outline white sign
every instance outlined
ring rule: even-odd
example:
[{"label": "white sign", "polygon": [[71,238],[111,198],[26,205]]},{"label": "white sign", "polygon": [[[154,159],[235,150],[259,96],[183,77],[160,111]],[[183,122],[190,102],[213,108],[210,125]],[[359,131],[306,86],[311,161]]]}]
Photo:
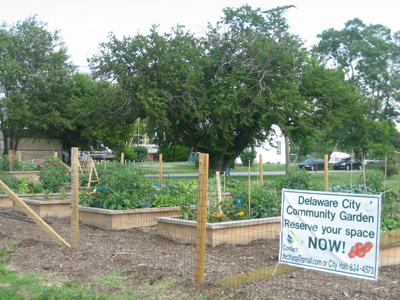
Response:
[{"label": "white sign", "polygon": [[283,189],[282,200],[280,245],[279,262],[293,266],[317,270],[360,278],[377,280],[378,275],[381,195],[354,194],[321,192],[300,190],[291,190]]}]

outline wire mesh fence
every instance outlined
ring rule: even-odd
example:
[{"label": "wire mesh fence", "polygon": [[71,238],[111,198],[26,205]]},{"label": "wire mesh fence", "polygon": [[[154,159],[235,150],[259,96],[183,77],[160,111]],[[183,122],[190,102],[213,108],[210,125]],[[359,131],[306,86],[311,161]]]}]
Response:
[{"label": "wire mesh fence", "polygon": [[[224,172],[217,174],[209,172],[207,162],[201,161],[198,172],[190,172],[183,168],[174,169],[161,162],[104,162],[90,163],[81,160],[79,174],[81,189],[79,213],[79,245],[76,254],[64,254],[62,266],[54,266],[58,272],[69,274],[75,273],[97,275],[115,270],[129,272],[138,276],[143,275],[142,282],[151,282],[161,276],[184,278],[191,282],[206,282],[233,289],[237,295],[251,299],[397,299],[399,292],[400,261],[399,234],[397,230],[381,235],[380,245],[379,270],[379,280],[368,280],[289,266],[279,262],[281,222],[280,213],[282,196],[280,190],[281,182],[269,180],[267,176],[245,174],[238,178]],[[2,212],[14,218],[0,218],[1,231],[0,242],[5,243],[26,241],[33,238],[46,245],[50,244],[42,231],[31,223],[21,226],[28,218],[15,214],[15,210],[5,206]],[[71,240],[71,228],[73,219],[43,216],[57,233],[67,241]],[[60,248],[37,246],[41,253],[32,264],[51,266],[42,256],[56,257]],[[348,173],[352,185],[362,181],[361,173]],[[61,200],[44,199],[42,206],[50,207],[51,202]],[[398,205],[398,198],[386,210]],[[390,190],[393,186],[385,182],[385,189]],[[322,186],[324,177],[316,180]],[[26,252],[22,249],[14,258]],[[10,233],[11,228],[21,228]],[[39,208],[32,208],[40,215]],[[35,207],[32,201],[28,205]]]}]

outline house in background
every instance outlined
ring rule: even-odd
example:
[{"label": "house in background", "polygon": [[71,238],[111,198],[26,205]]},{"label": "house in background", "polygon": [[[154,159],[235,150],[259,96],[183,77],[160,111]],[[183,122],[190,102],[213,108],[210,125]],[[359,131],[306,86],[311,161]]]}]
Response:
[{"label": "house in background", "polygon": [[[255,148],[257,155],[254,162],[259,163],[260,153],[262,156],[262,160],[263,164],[267,163],[282,164],[286,164],[285,157],[286,150],[285,143],[285,137],[282,132],[279,126],[273,125],[272,127],[273,131],[268,138],[271,142],[266,142],[261,146]],[[242,163],[239,156],[236,160],[236,163]]]},{"label": "house in background", "polygon": [[[35,163],[42,161],[47,156],[53,156],[56,151],[58,156],[61,160],[63,151],[62,145],[60,141],[55,139],[35,139],[25,138],[20,141],[17,148],[16,153],[20,152],[22,161],[30,162]],[[4,150],[4,139],[3,134],[0,130],[0,156]]]},{"label": "house in background", "polygon": [[262,160],[263,164],[267,163],[282,164],[286,164],[285,157],[286,150],[285,143],[285,137],[281,130],[279,126],[273,125],[272,127],[274,132],[269,135],[269,139],[273,142],[266,142],[261,146],[255,148],[257,155],[255,160],[258,164],[259,160],[260,154],[262,155]]}]

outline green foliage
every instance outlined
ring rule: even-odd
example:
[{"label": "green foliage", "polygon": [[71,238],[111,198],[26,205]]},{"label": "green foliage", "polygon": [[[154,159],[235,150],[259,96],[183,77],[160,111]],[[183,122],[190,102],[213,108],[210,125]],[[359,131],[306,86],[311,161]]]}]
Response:
[{"label": "green foliage", "polygon": [[[5,171],[10,171],[9,166],[9,156],[7,155],[2,155],[4,156],[0,157],[0,170]],[[11,171],[20,171],[22,170],[22,166],[20,162],[18,160],[14,160],[13,167]]]},{"label": "green foliage", "polygon": [[161,147],[159,151],[163,156],[163,160],[167,162],[180,161],[187,161],[190,156],[191,152],[191,150],[187,147],[179,145],[166,145],[162,147]]},{"label": "green foliage", "polygon": [[[260,9],[253,10],[250,6],[246,5],[236,9],[230,8],[224,9],[224,17],[213,28],[210,24],[204,37],[198,38],[180,26],[169,33],[159,34],[156,27],[152,27],[149,34],[119,39],[114,35],[109,35],[109,40],[101,45],[100,54],[90,58],[90,64],[94,75],[98,78],[112,80],[122,93],[121,98],[126,99],[124,108],[118,111],[124,115],[135,116],[146,119],[147,130],[157,133],[157,142],[161,144],[170,143],[183,145],[197,152],[210,154],[210,170],[224,170],[231,167],[238,154],[251,145],[264,142],[267,138],[273,124],[283,125],[288,132],[294,128],[300,128],[299,123],[307,124],[303,119],[313,110],[311,96],[304,97],[300,91],[300,78],[308,61],[308,53],[298,37],[290,34],[285,20],[280,18],[278,27],[273,14],[263,14]],[[303,125],[302,130],[310,127]]]},{"label": "green foliage", "polygon": [[[15,177],[11,175],[6,174],[4,171],[0,171],[0,180],[4,182],[9,188],[15,191],[19,190],[18,189],[18,186],[20,182],[20,180]],[[0,193],[4,193],[1,189],[0,192]]]},{"label": "green foliage", "polygon": [[132,146],[131,148],[135,151],[136,155],[135,161],[141,162],[139,161],[145,161],[148,154],[148,151],[146,147],[144,146]]},{"label": "green foliage", "polygon": [[280,191],[284,188],[290,189],[307,190],[318,190],[317,183],[313,178],[311,174],[304,169],[300,168],[296,168],[296,169],[292,171],[286,176],[280,179],[278,183],[277,184],[277,190]]},{"label": "green foliage", "polygon": [[329,64],[336,65],[343,69],[349,79],[358,86],[358,90],[364,98],[368,106],[366,117],[374,122],[377,120],[389,120],[393,123],[399,113],[396,107],[399,100],[397,96],[400,89],[400,83],[398,79],[398,71],[400,64],[399,56],[400,50],[400,46],[398,42],[398,33],[392,33],[390,29],[380,24],[372,24],[366,25],[360,19],[356,18],[346,22],[344,28],[340,30],[336,30],[332,28],[325,30],[319,35],[320,41],[318,45],[314,50],[322,56]]},{"label": "green foliage", "polygon": [[197,199],[197,182],[172,184],[166,185],[152,184],[152,181],[144,177],[140,170],[134,169],[130,169],[125,165],[118,164],[116,169],[110,168],[104,170],[104,166],[99,166],[97,170],[101,182],[106,184],[96,187],[104,192],[98,191],[91,193],[82,193],[80,196],[80,201],[82,205],[86,206],[117,210],[121,210],[154,207],[163,207],[178,206],[185,203],[192,204],[196,203]]},{"label": "green foliage", "polygon": [[384,172],[386,172],[386,175],[389,177],[395,176],[395,175],[399,174],[399,170],[396,165],[392,162],[393,163],[388,163],[385,169],[385,166],[380,166],[381,170]]},{"label": "green foliage", "polygon": [[67,49],[59,36],[57,31],[51,32],[47,29],[47,25],[34,16],[10,25],[3,22],[0,26],[0,51],[1,55],[0,64],[0,85],[1,89],[0,98],[2,109],[0,116],[0,126],[4,139],[8,139],[9,143],[5,143],[6,153],[9,149],[16,149],[20,140],[26,136],[26,127],[37,137],[54,137],[65,129],[70,127],[70,120],[66,117],[65,112],[69,99],[68,94],[71,82],[70,78],[74,68],[68,61]]},{"label": "green foliage", "polygon": [[247,148],[240,154],[240,158],[244,166],[249,166],[249,160],[251,165],[252,164],[257,155],[257,154],[254,148]]},{"label": "green foliage", "polygon": [[28,194],[31,190],[29,188],[29,182],[27,178],[26,177],[22,177],[20,180],[20,181],[17,188],[19,194]]},{"label": "green foliage", "polygon": [[43,189],[47,191],[52,193],[56,193],[60,191],[64,187],[66,183],[70,182],[70,175],[67,169],[61,164],[59,159],[55,157],[45,157],[45,162],[42,167],[38,175]]},{"label": "green foliage", "polygon": [[[124,152],[124,159],[128,161],[132,161],[137,159],[137,152],[131,147],[125,147],[122,152],[123,154]],[[115,156],[120,160],[121,158],[121,153],[119,153]]]}]

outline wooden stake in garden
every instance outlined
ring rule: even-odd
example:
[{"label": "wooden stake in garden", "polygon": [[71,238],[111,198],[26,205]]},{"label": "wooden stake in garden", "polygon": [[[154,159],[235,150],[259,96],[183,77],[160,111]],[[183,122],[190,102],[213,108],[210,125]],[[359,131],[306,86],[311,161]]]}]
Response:
[{"label": "wooden stake in garden", "polygon": [[71,150],[71,189],[72,201],[71,210],[72,208],[71,215],[71,235],[72,245],[74,249],[78,249],[79,241],[79,172],[78,168],[79,164],[78,152],[79,148],[73,147]]},{"label": "wooden stake in garden", "polygon": [[262,154],[260,154],[259,157],[260,173],[260,187],[264,186],[263,185],[263,163]]},{"label": "wooden stake in garden", "polygon": [[12,171],[14,160],[15,154],[15,150],[10,150],[8,151],[9,157],[9,171]]},{"label": "wooden stake in garden", "polygon": [[249,159],[249,167],[248,171],[249,169],[248,176],[248,206],[249,216],[251,216],[251,194],[250,196],[251,188],[251,175],[250,177],[251,173],[251,162]]},{"label": "wooden stake in garden", "polygon": [[161,187],[162,184],[162,154],[159,154],[159,183]]},{"label": "wooden stake in garden", "polygon": [[205,251],[206,247],[206,228],[207,206],[208,175],[209,155],[201,152],[199,159],[199,185],[197,217],[196,251],[195,274],[195,282],[204,282]]},{"label": "wooden stake in garden", "polygon": [[218,170],[216,173],[217,192],[217,203],[218,211],[221,215],[223,213],[222,209],[220,205],[220,204],[222,200],[221,184],[220,181],[220,173]]},{"label": "wooden stake in garden", "polygon": [[329,155],[325,154],[324,159],[324,163],[325,179],[325,189],[326,191],[329,187],[328,174],[329,171],[328,156]]}]

